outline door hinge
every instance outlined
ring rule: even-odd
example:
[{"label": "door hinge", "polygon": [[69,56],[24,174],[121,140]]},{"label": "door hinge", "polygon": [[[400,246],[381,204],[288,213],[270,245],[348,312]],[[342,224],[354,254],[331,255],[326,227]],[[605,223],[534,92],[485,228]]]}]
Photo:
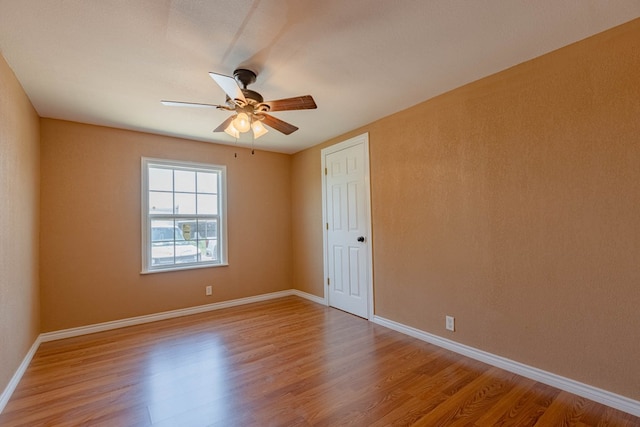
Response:
[{"label": "door hinge", "polygon": [[327,286],[330,286],[330,278],[327,278]]},{"label": "door hinge", "polygon": [[330,224],[326,223],[326,229],[329,230],[329,225]]},{"label": "door hinge", "polygon": [[324,174],[327,175],[328,175],[328,171],[326,167],[324,169]]}]

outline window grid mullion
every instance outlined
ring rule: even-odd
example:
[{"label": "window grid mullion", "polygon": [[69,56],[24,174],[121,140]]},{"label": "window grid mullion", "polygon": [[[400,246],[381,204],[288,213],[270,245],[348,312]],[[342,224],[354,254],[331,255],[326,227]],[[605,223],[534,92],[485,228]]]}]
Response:
[{"label": "window grid mullion", "polygon": [[176,169],[173,169],[172,172],[172,213],[175,214],[176,214],[175,208],[176,206],[175,193],[176,195],[175,188],[175,175]]},{"label": "window grid mullion", "polygon": [[198,194],[198,173],[200,172],[196,171],[195,172],[195,209],[196,215],[199,211],[198,206],[198,199],[199,201]]}]

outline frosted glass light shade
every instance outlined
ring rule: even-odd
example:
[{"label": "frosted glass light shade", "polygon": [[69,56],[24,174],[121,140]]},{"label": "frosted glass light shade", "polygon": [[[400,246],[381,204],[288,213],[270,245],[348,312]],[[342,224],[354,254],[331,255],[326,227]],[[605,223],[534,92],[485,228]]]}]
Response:
[{"label": "frosted glass light shade", "polygon": [[235,138],[239,138],[240,133],[234,126],[234,121],[236,120],[234,120],[229,123],[229,125],[225,128],[224,132],[231,136]]},{"label": "frosted glass light shade", "polygon": [[238,116],[233,120],[233,124],[236,129],[240,132],[242,133],[247,132],[251,128],[251,124],[248,115],[242,112],[236,115]]},{"label": "frosted glass light shade", "polygon": [[268,131],[263,125],[261,121],[259,120],[255,120],[251,125],[252,130],[253,128],[254,138],[256,139],[267,133]]}]

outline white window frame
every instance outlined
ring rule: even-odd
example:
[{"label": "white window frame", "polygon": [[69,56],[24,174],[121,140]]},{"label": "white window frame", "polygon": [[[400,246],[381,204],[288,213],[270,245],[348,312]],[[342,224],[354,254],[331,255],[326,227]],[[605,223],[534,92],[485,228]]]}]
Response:
[{"label": "white window frame", "polygon": [[[226,172],[226,166],[200,163],[143,157],[141,170],[142,174],[141,184],[142,210],[141,214],[142,222],[142,270],[142,274],[223,266],[228,266],[227,253],[227,213],[226,209],[227,201]],[[157,167],[178,170],[209,172],[214,172],[218,174],[218,205],[217,242],[219,253],[219,259],[214,261],[201,261],[185,264],[173,264],[158,266],[151,266],[151,222],[156,216],[150,215],[149,202],[149,167]],[[188,218],[201,218],[206,219],[212,217],[208,215],[186,214],[182,215],[173,213],[173,214],[162,215],[164,219],[170,217],[175,219]]]}]

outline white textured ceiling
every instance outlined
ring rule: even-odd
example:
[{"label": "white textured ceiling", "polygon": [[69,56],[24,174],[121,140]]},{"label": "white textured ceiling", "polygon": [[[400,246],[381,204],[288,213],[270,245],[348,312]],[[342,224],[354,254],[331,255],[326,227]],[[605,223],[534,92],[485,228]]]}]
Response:
[{"label": "white textured ceiling", "polygon": [[[0,50],[41,116],[235,145],[235,140],[223,133],[211,133],[230,113],[211,109],[167,107],[160,104],[161,99],[218,104],[224,103],[225,94],[208,75],[209,71],[230,75],[239,65],[257,71],[259,80],[249,88],[261,93],[266,100],[311,94],[319,105],[317,110],[274,112],[275,116],[301,128],[287,137],[273,130],[256,141],[256,148],[288,153],[296,152],[452,89],[628,21],[640,17],[640,0],[246,0],[0,0]],[[244,134],[239,144],[251,144],[249,134]]]}]

